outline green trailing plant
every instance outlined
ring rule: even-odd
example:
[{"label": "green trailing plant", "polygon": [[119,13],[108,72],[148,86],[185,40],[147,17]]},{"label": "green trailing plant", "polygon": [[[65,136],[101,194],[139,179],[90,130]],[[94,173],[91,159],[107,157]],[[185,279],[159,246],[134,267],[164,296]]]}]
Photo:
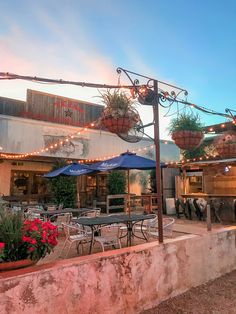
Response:
[{"label": "green trailing plant", "polygon": [[101,97],[102,101],[106,106],[115,110],[120,110],[125,111],[129,108],[133,108],[134,106],[134,104],[131,98],[124,92],[117,90],[112,90],[114,91],[108,90],[107,91],[101,94]]},{"label": "green trailing plant", "polygon": [[202,131],[203,127],[203,124],[201,123],[199,115],[195,114],[197,115],[192,114],[182,113],[177,117],[171,120],[170,124],[168,128],[169,133],[171,136],[174,132],[187,130],[192,131]]},{"label": "green trailing plant", "polygon": [[[57,204],[63,204],[64,207],[68,207],[73,208],[76,206],[77,200],[77,194],[76,177],[68,176],[59,176],[49,180],[50,187],[53,195],[53,201]],[[57,161],[53,166],[53,167],[52,171],[57,169],[66,165],[66,161]]]},{"label": "green trailing plant", "polygon": [[181,151],[182,157],[185,159],[190,159],[202,157],[206,156],[211,157],[218,154],[217,153],[215,146],[213,144],[213,138],[206,138],[202,143],[200,146],[193,150],[192,151],[184,150]]},{"label": "green trailing plant", "polygon": [[14,212],[9,209],[3,209],[1,206],[0,211],[0,262],[13,262],[25,259],[30,259],[36,261],[44,257],[51,252],[51,251],[57,244],[58,231],[56,226],[55,226],[49,222],[44,222],[39,219],[29,220],[23,220],[23,213],[19,212]]},{"label": "green trailing plant", "polygon": [[[113,171],[109,173],[108,178],[107,184],[108,192],[110,195],[121,194],[125,194],[126,192],[126,185],[127,187],[126,180],[126,176],[125,171]],[[123,205],[124,203],[123,199],[114,199],[116,200],[111,200],[111,205]]]},{"label": "green trailing plant", "polygon": [[139,121],[140,118],[138,113],[135,108],[135,104],[132,98],[124,92],[119,90],[107,90],[107,91],[103,93],[102,92],[100,97],[105,105],[105,108],[102,115],[107,117],[110,116],[114,118],[122,117],[124,116],[128,116],[131,120],[138,121]]},{"label": "green trailing plant", "polygon": [[204,143],[202,144],[198,147],[195,149],[190,151],[186,150],[182,150],[182,155],[184,159],[190,159],[202,157],[205,155],[205,150],[206,144]]},{"label": "green trailing plant", "polygon": [[26,245],[22,240],[23,220],[21,212],[10,212],[9,210],[5,209],[1,206],[0,209],[0,256],[3,261],[16,261],[22,259],[26,259],[28,255]]}]

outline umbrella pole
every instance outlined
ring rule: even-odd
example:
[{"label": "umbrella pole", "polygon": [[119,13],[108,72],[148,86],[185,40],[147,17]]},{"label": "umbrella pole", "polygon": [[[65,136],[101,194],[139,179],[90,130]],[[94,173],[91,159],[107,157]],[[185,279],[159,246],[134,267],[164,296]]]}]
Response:
[{"label": "umbrella pole", "polygon": [[130,170],[128,168],[127,173],[127,179],[128,193],[128,199],[127,197],[128,203],[127,201],[128,212],[129,218],[131,213],[130,202],[130,178],[129,174]]}]

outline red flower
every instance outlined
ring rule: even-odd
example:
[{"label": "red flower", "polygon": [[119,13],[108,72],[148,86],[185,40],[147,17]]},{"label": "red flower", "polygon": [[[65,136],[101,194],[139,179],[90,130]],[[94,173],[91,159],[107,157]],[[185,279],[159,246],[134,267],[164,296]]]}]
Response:
[{"label": "red flower", "polygon": [[34,245],[38,242],[34,239],[31,239],[30,243],[33,245]]},{"label": "red flower", "polygon": [[34,247],[30,247],[28,250],[30,252],[32,252],[36,249]]},{"label": "red flower", "polygon": [[0,243],[0,250],[1,250],[5,247],[5,243],[1,242]]},{"label": "red flower", "polygon": [[38,231],[39,229],[37,225],[32,225],[31,227],[30,225],[29,231]]},{"label": "red flower", "polygon": [[27,242],[31,243],[32,239],[32,238],[27,236],[23,236],[22,239],[23,242]]}]

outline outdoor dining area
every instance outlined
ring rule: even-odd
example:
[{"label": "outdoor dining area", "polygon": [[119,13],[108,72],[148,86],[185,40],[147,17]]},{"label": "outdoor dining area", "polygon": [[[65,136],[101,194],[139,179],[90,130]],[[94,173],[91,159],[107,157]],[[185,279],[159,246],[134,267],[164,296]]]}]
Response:
[{"label": "outdoor dining area", "polygon": [[[150,196],[145,196],[141,198],[145,210],[143,211],[138,207],[136,208],[137,197],[130,193],[129,170],[136,169],[146,170],[155,169],[156,164],[153,160],[138,156],[133,153],[127,152],[117,157],[97,163],[98,164],[87,165],[76,163],[72,163],[44,175],[50,180],[63,176],[77,176],[106,171],[111,171],[115,169],[127,171],[127,192],[122,211],[115,212],[111,209],[105,212],[98,207],[80,208],[72,208],[66,207],[62,204],[20,204],[3,201],[1,211],[5,212],[5,219],[9,212],[10,219],[15,219],[14,215],[20,217],[21,230],[29,227],[29,234],[21,236],[23,239],[30,244],[31,256],[40,246],[48,241],[49,249],[46,245],[40,252],[42,258],[35,258],[38,263],[42,263],[60,258],[67,258],[72,256],[87,255],[97,252],[131,246],[152,241],[158,240],[160,231],[158,216],[158,209],[151,206],[154,197]],[[175,219],[171,217],[166,217],[162,219],[163,227],[163,233],[164,237],[172,237],[172,233]],[[52,230],[54,233],[53,241],[50,240]]]},{"label": "outdoor dining area", "polygon": [[[46,258],[40,259],[39,264],[62,258],[74,257],[81,255],[86,255],[98,252],[126,247],[148,242],[158,240],[158,220],[156,214],[131,213],[129,214],[125,213],[103,214],[100,208],[66,208],[49,206],[47,210],[42,209],[35,205],[26,207],[22,210],[21,209],[11,208],[5,204],[1,207],[1,211],[9,212],[11,217],[11,215],[20,215],[23,220],[23,224],[42,225],[49,225],[51,229],[55,228],[58,232],[57,237],[57,243],[50,254]],[[175,219],[167,217],[163,219],[164,232],[164,236],[168,237],[172,237],[172,233]]]}]

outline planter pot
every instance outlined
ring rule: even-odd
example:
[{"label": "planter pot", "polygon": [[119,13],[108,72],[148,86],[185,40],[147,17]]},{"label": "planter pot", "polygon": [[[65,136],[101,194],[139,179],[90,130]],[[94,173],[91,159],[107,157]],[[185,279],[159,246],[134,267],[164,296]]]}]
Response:
[{"label": "planter pot", "polygon": [[6,271],[18,269],[35,265],[37,262],[38,261],[33,261],[29,259],[25,259],[21,260],[12,262],[4,262],[0,263],[0,271]]},{"label": "planter pot", "polygon": [[218,136],[215,140],[215,146],[220,157],[227,158],[235,158],[236,156],[236,132],[234,131],[230,131],[226,132],[222,135]]},{"label": "planter pot", "polygon": [[101,121],[103,126],[111,132],[114,133],[127,133],[131,128],[133,124],[133,121],[128,117],[121,117],[117,118],[109,117],[103,117]]},{"label": "planter pot", "polygon": [[216,145],[216,147],[217,151],[220,156],[220,157],[227,158],[236,158],[236,143],[220,143]]},{"label": "planter pot", "polygon": [[186,150],[190,150],[190,151],[195,149],[200,145],[202,141],[204,136],[202,132],[200,131],[191,131],[185,130],[183,131],[179,131],[173,132],[172,137],[172,138],[177,146],[181,149]]}]

